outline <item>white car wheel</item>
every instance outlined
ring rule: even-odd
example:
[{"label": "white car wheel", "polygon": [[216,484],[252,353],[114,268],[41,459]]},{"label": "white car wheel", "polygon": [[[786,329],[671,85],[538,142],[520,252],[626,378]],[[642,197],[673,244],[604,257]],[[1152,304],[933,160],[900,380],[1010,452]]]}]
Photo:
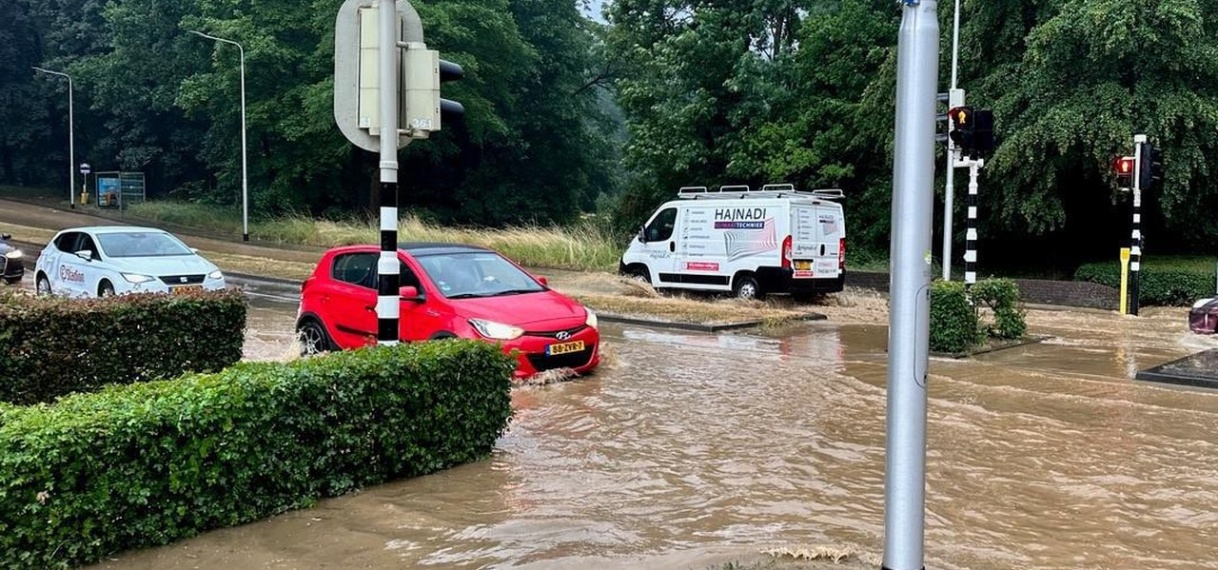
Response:
[{"label": "white car wheel", "polygon": [[36,291],[38,295],[52,295],[51,286],[48,279],[45,275],[39,275],[36,281]]},{"label": "white car wheel", "polygon": [[115,291],[113,285],[107,281],[103,281],[99,286],[98,295],[100,297],[111,297],[115,295]]}]

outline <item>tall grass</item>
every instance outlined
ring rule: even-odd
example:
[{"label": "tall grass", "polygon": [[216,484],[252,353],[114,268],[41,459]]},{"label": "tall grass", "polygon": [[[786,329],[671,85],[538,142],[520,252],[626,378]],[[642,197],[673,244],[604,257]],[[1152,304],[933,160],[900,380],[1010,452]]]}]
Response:
[{"label": "tall grass", "polygon": [[[463,243],[491,248],[524,265],[542,268],[615,271],[625,242],[595,220],[582,220],[566,227],[533,225],[498,229],[454,228],[428,223],[408,213],[399,220],[399,241]],[[379,243],[378,220],[371,218],[352,218],[345,220],[319,220],[300,215],[289,215],[250,223],[250,234],[256,239],[280,243],[324,247]],[[130,217],[182,227],[232,235],[241,234],[242,225],[239,212],[211,206],[177,202],[157,201],[135,205],[127,212]]]}]

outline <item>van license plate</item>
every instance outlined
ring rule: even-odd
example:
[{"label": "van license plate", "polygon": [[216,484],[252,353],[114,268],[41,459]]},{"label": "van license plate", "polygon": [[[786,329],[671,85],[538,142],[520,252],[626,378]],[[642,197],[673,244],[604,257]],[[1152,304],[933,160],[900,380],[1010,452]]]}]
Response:
[{"label": "van license plate", "polygon": [[172,294],[177,295],[189,293],[189,292],[201,290],[203,288],[200,286],[180,286],[171,288]]},{"label": "van license plate", "polygon": [[546,354],[549,356],[554,356],[571,353],[579,352],[584,350],[585,346],[584,341],[575,341],[572,342],[549,345],[546,350]]},{"label": "van license plate", "polygon": [[797,270],[812,270],[812,261],[794,261],[794,268]]}]

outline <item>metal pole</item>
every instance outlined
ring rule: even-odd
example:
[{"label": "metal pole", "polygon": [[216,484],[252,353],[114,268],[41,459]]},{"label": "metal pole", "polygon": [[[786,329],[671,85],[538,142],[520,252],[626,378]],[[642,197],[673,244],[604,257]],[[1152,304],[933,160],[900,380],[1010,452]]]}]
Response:
[{"label": "metal pole", "polygon": [[238,46],[240,56],[241,90],[242,156],[243,235],[243,242],[249,242],[249,226],[248,215],[249,211],[248,200],[248,177],[247,154],[246,109],[246,98],[244,52],[243,47],[239,44],[232,42]]},{"label": "metal pole", "polygon": [[1135,149],[1134,157],[1135,165],[1132,179],[1133,194],[1130,270],[1130,314],[1137,316],[1139,308],[1139,283],[1142,239],[1140,230],[1141,190],[1140,183],[1142,163],[1142,146],[1147,140],[1147,136],[1143,134],[1134,135]]},{"label": "metal pole", "polygon": [[192,29],[191,33],[210,40],[234,45],[239,49],[240,59],[241,134],[242,160],[242,206],[243,228],[243,242],[249,242],[248,213],[248,182],[246,116],[246,100],[244,50],[242,45],[235,41],[203,33]]},{"label": "metal pole", "polygon": [[70,185],[70,209],[75,209],[76,200],[74,187],[75,181],[74,137],[74,118],[73,83],[70,76],[63,74],[68,78],[69,88],[69,133],[70,155],[69,159]]},{"label": "metal pole", "polygon": [[888,373],[885,502],[884,570],[919,570],[923,569],[924,535],[927,381],[929,358],[929,287],[932,275],[931,263],[934,190],[935,112],[939,55],[939,28],[936,12],[937,0],[904,0],[902,23],[899,31],[894,176],[891,243],[892,271],[891,280]]},{"label": "metal pole", "polygon": [[399,23],[396,2],[392,0],[380,0],[378,47],[379,51],[380,121],[379,143],[380,147],[380,218],[381,254],[378,263],[378,298],[376,309],[378,320],[378,345],[397,345],[399,336],[400,297],[399,261],[397,255],[398,202],[398,104],[399,90],[398,61],[400,56],[398,44]]},{"label": "metal pole", "polygon": [[[942,278],[946,281],[951,281],[951,272],[953,237],[954,197],[954,141],[949,137],[946,143],[947,153],[946,163],[947,163],[945,190],[943,238],[942,253]],[[957,88],[960,0],[955,0],[953,31],[951,79],[949,94]]]},{"label": "metal pole", "polygon": [[976,283],[977,244],[978,238],[977,226],[978,186],[978,177],[980,168],[984,165],[984,161],[979,159],[969,160],[969,168],[970,176],[967,201],[967,227],[965,261],[965,285],[966,291],[970,291],[972,286]]},{"label": "metal pole", "polygon": [[66,73],[54,71],[35,66],[33,69],[39,72],[67,78],[69,87],[69,174],[70,178],[69,187],[69,200],[71,209],[75,209],[75,170],[76,166],[74,156],[74,119],[73,82],[71,77]]}]

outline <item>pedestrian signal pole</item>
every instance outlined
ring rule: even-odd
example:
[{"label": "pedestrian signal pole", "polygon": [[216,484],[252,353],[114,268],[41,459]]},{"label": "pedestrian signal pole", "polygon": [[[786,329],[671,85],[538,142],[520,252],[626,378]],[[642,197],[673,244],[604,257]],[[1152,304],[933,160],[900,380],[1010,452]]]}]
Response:
[{"label": "pedestrian signal pole", "polygon": [[1140,231],[1141,215],[1142,168],[1149,168],[1149,164],[1143,164],[1142,147],[1147,141],[1147,136],[1143,134],[1134,135],[1135,149],[1132,182],[1133,197],[1130,263],[1130,299],[1129,306],[1130,314],[1137,316],[1139,309],[1139,281],[1140,273],[1142,236]]},{"label": "pedestrian signal pole", "polygon": [[971,292],[971,288],[976,282],[977,243],[978,239],[977,222],[978,202],[978,178],[980,169],[984,166],[984,159],[968,160],[969,174],[969,181],[967,201],[967,226],[965,259],[965,286],[966,292]]}]

